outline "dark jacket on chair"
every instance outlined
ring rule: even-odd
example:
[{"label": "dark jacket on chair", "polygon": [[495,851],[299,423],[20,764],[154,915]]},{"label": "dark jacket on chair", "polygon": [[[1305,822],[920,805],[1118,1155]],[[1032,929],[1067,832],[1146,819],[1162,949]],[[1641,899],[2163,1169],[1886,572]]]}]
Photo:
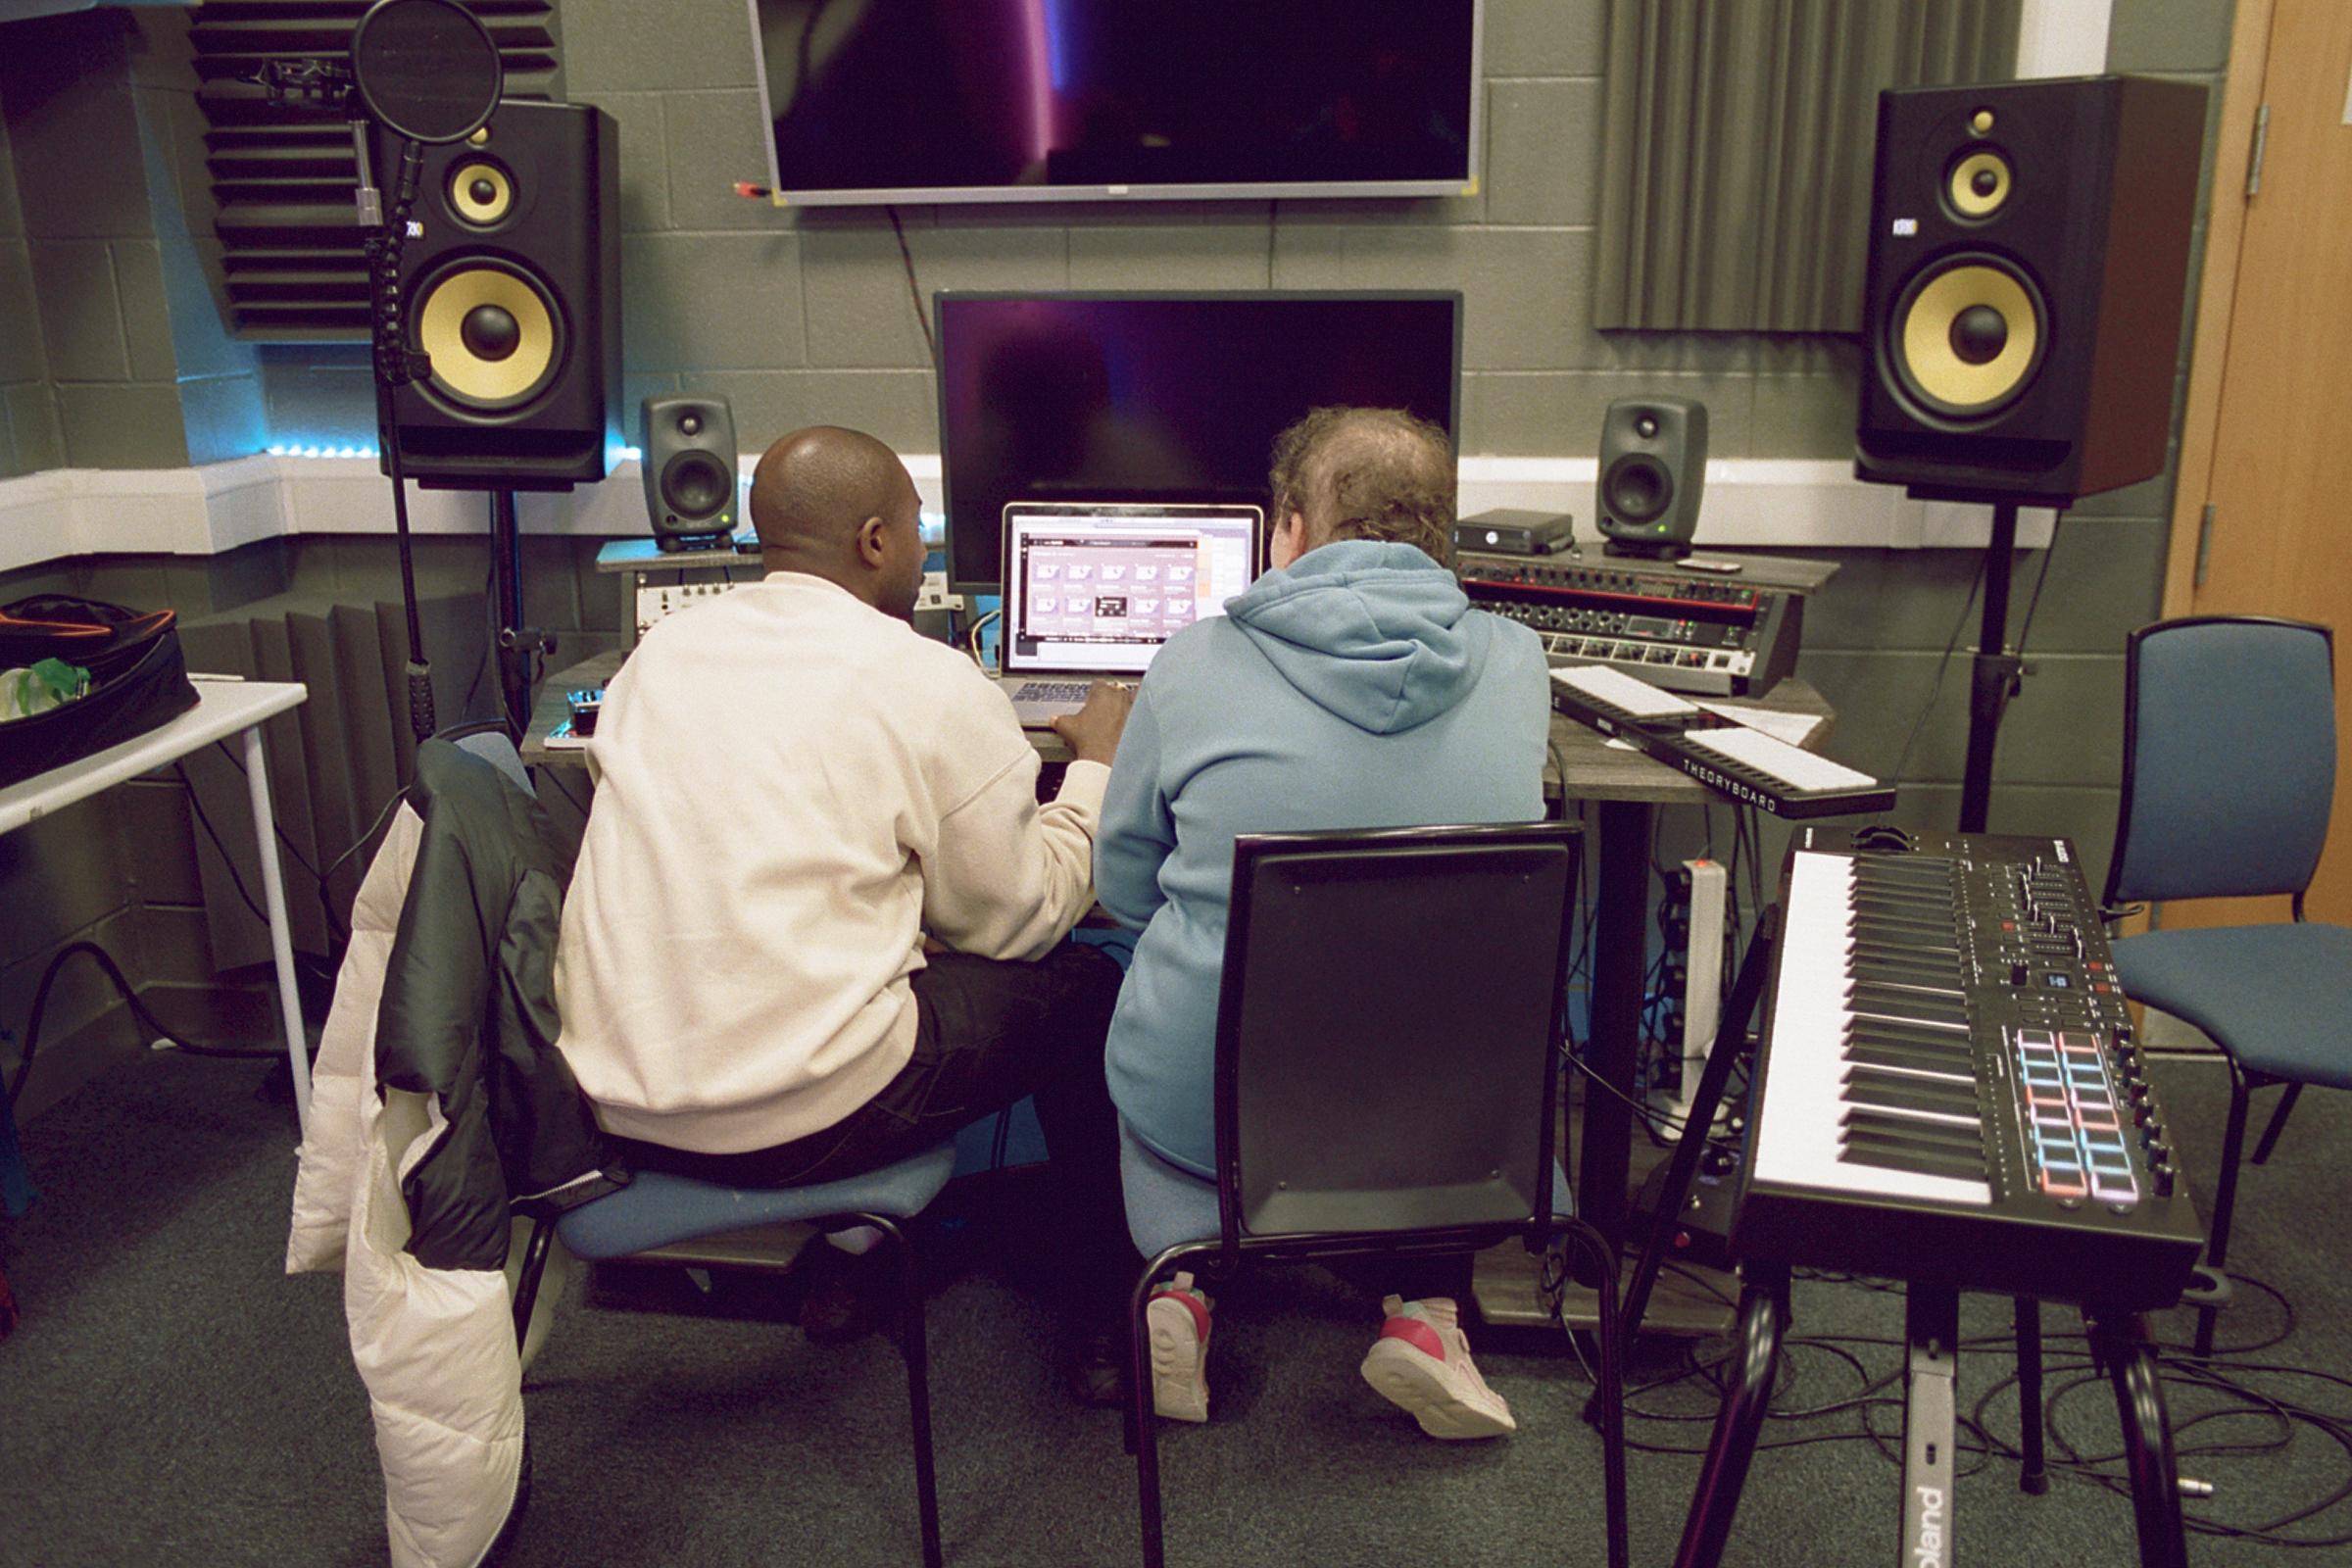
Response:
[{"label": "dark jacket on chair", "polygon": [[343,1270],[345,1315],[355,1363],[368,1386],[386,1492],[388,1542],[393,1568],[476,1568],[520,1496],[523,1427],[520,1368],[506,1273],[510,1204],[537,1198],[559,1209],[605,1195],[626,1178],[606,1171],[602,1136],[561,1054],[550,975],[567,860],[537,803],[491,762],[443,742],[419,747],[416,778],[368,869],[353,907],[352,936],[320,1041],[293,1204],[287,1271]]},{"label": "dark jacket on chair", "polygon": [[428,1268],[500,1268],[507,1258],[510,1202],[544,1198],[562,1209],[609,1192],[603,1135],[556,1043],[559,1033],[551,972],[571,861],[537,800],[514,786],[492,765],[444,742],[428,741],[418,749],[416,776],[407,799],[423,823],[376,1016],[376,1086],[436,1097],[450,1125],[438,1145],[401,1180],[414,1233],[408,1250]]}]

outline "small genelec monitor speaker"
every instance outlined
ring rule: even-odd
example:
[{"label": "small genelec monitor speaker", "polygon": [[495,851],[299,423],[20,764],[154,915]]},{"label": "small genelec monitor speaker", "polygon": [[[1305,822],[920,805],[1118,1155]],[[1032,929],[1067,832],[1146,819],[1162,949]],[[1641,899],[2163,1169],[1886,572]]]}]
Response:
[{"label": "small genelec monitor speaker", "polygon": [[1596,491],[1596,525],[1611,555],[1677,559],[1688,554],[1698,516],[1708,447],[1707,409],[1696,400],[1664,397],[1617,399],[1605,412],[1600,440]]},{"label": "small genelec monitor speaker", "polygon": [[730,403],[722,396],[665,395],[643,399],[638,427],[642,479],[653,535],[663,552],[723,546],[739,523],[736,437]]},{"label": "small genelec monitor speaker", "polygon": [[1864,309],[1864,359],[1856,440],[1857,476],[1943,499],[2056,505],[2161,473],[2168,440],[2207,98],[2203,85],[2126,75],[1887,91],[1881,95]]}]

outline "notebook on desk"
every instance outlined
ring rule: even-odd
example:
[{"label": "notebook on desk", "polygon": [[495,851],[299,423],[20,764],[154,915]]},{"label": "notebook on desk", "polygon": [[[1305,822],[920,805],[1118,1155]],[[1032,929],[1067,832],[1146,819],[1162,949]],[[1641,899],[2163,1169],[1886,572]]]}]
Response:
[{"label": "notebook on desk", "polygon": [[1263,511],[1255,506],[1045,502],[1012,503],[1004,508],[1002,549],[1004,587],[1000,680],[1025,728],[1045,728],[1054,717],[1077,711],[1095,680],[1140,678],[1169,636],[1200,619],[1222,613],[1225,603],[1248,588],[1257,575],[1263,550]]}]

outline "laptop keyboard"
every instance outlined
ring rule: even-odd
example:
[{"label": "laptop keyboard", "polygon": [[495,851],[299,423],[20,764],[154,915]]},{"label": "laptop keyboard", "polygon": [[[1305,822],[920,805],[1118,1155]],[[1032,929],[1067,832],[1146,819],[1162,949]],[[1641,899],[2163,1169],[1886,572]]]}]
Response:
[{"label": "laptop keyboard", "polygon": [[1011,693],[1011,700],[1016,703],[1085,703],[1091,683],[1086,681],[1062,681],[1027,680]]}]

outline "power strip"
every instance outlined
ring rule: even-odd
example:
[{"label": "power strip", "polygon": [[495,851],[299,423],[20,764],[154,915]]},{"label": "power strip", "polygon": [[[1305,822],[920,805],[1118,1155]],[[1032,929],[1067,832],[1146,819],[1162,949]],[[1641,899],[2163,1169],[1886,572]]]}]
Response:
[{"label": "power strip", "polygon": [[916,612],[944,611],[962,611],[965,602],[962,596],[949,593],[947,586],[947,574],[943,571],[930,571],[925,573],[915,606]]},{"label": "power strip", "polygon": [[1681,1068],[1678,1087],[1667,1109],[1678,1118],[1689,1112],[1720,1020],[1728,882],[1727,868],[1721,863],[1704,858],[1682,861],[1688,884],[1689,923],[1685,965],[1686,982],[1682,1009]]}]

